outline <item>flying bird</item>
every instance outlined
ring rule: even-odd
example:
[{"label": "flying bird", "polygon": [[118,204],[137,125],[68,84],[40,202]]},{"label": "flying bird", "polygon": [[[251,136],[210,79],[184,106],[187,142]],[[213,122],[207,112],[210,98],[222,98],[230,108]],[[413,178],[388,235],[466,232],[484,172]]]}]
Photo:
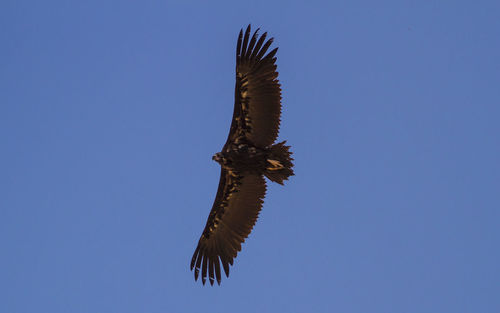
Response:
[{"label": "flying bird", "polygon": [[291,153],[285,141],[274,144],[279,132],[281,108],[281,92],[275,57],[278,47],[267,53],[274,38],[266,40],[267,32],[258,37],[259,28],[251,35],[250,24],[244,33],[240,31],[237,42],[236,57],[236,74],[235,97],[233,116],[228,137],[221,152],[216,153],[212,158],[221,165],[220,179],[216,196],[206,224],[191,261],[190,267],[194,272],[195,281],[201,275],[203,285],[209,279],[210,284],[221,283],[221,265],[227,277],[229,276],[229,267],[241,249],[241,245],[249,235],[257,219],[262,206],[266,191],[265,176],[271,181],[281,184],[294,174]]}]

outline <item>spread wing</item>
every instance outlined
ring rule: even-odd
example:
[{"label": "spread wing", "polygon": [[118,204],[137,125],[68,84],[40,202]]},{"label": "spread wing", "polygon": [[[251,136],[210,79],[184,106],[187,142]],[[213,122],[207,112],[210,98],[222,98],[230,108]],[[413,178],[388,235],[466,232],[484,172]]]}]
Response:
[{"label": "spread wing", "polygon": [[217,194],[205,227],[191,261],[191,270],[195,269],[194,274],[197,281],[201,269],[201,277],[204,285],[208,274],[211,285],[213,285],[215,276],[219,285],[221,281],[221,263],[227,277],[229,275],[229,265],[233,265],[233,260],[241,249],[241,245],[250,233],[257,219],[262,206],[266,190],[266,184],[262,175],[253,174],[237,175],[222,168]]},{"label": "spread wing", "polygon": [[267,32],[259,37],[256,30],[250,39],[250,24],[244,33],[240,31],[237,44],[235,100],[232,124],[226,144],[242,136],[257,146],[262,148],[273,144],[278,135],[280,122],[281,104],[281,90],[278,75],[275,55],[278,49],[274,49],[266,55],[267,50],[273,41],[273,37],[266,41]]}]

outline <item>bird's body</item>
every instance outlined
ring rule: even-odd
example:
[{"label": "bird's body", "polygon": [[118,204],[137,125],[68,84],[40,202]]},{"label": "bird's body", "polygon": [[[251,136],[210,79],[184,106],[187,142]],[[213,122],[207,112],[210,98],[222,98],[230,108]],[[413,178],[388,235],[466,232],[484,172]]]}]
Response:
[{"label": "bird's body", "polygon": [[208,277],[211,284],[216,280],[220,285],[221,277],[220,264],[228,277],[229,265],[233,265],[233,260],[241,249],[241,245],[252,230],[262,206],[266,190],[265,177],[280,184],[293,174],[291,152],[284,142],[274,144],[279,130],[281,107],[281,91],[275,64],[277,48],[265,55],[273,39],[266,40],[266,32],[259,39],[256,31],[250,39],[250,25],[244,35],[241,30],[237,45],[235,101],[233,117],[228,138],[221,152],[215,154],[212,158],[221,165],[221,174],[217,194],[205,227],[191,261],[191,269],[195,269],[195,280],[201,274],[203,285]]},{"label": "bird's body", "polygon": [[258,172],[259,170],[265,162],[265,158],[268,153],[267,149],[263,149],[244,143],[237,144],[229,144],[226,149],[216,154],[213,159],[219,163],[224,168],[231,171],[238,171],[245,172],[247,171]]}]

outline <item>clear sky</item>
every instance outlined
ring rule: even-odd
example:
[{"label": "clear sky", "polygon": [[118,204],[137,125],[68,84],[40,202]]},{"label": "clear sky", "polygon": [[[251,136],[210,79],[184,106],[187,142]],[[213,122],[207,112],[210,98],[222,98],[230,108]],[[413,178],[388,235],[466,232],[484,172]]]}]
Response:
[{"label": "clear sky", "polygon": [[[500,1],[493,1],[258,1],[35,1],[3,0],[0,11],[0,313],[171,312],[427,312],[500,312]],[[219,177],[219,165],[210,159],[225,144],[233,109],[236,34],[249,23],[274,36],[283,95],[281,138],[293,146],[296,174],[284,187],[270,184],[260,219],[221,286],[204,286],[194,280],[188,265],[212,205]]]}]

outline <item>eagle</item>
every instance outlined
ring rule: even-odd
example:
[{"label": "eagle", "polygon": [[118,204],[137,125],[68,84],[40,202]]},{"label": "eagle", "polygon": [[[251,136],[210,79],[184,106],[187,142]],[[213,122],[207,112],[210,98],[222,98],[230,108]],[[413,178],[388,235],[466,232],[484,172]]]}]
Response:
[{"label": "eagle", "polygon": [[221,283],[221,265],[227,277],[229,277],[229,265],[233,266],[233,261],[255,224],[262,206],[266,191],[266,177],[271,181],[281,184],[294,174],[291,153],[285,141],[274,144],[279,132],[281,108],[281,89],[279,81],[275,57],[278,47],[267,53],[273,41],[273,37],[266,41],[267,33],[258,36],[258,28],[251,36],[251,28],[249,24],[245,32],[241,29],[237,40],[236,57],[236,74],[235,97],[233,116],[228,137],[221,151],[211,158],[221,165],[220,179],[216,196],[205,226],[192,258],[190,266],[196,281],[200,275],[204,286],[208,277],[210,284]]}]

